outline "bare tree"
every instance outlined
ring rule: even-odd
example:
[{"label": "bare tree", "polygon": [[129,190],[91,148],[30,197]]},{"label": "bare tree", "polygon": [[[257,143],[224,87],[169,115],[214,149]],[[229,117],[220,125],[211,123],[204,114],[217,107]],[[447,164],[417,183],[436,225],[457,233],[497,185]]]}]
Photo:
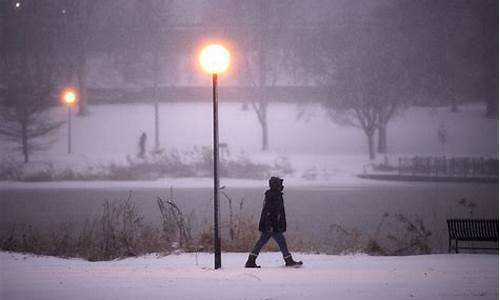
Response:
[{"label": "bare tree", "polygon": [[287,61],[290,57],[292,35],[291,26],[294,5],[294,1],[270,1],[261,0],[248,2],[233,2],[235,15],[239,17],[235,24],[234,38],[239,44],[242,73],[240,78],[243,86],[251,86],[255,92],[252,96],[251,104],[261,127],[261,149],[265,151],[269,150],[269,137],[268,108],[271,101],[269,94],[273,89],[279,85],[279,81],[288,66]]},{"label": "bare tree", "polygon": [[395,114],[403,111],[412,104],[414,100],[420,92],[420,87],[415,79],[424,76],[424,71],[419,65],[419,54],[422,49],[422,38],[417,26],[418,22],[413,15],[413,6],[395,0],[390,8],[382,7],[375,8],[372,14],[373,21],[371,34],[376,34],[376,40],[367,45],[378,53],[371,57],[370,61],[376,60],[376,66],[370,77],[380,89],[374,96],[378,98],[376,102],[377,106],[377,120],[378,142],[377,152],[383,154],[388,152],[388,124]]},{"label": "bare tree", "polygon": [[436,12],[430,20],[436,24],[434,30],[436,31],[434,35],[429,34],[429,38],[434,38],[430,42],[433,46],[433,50],[436,55],[433,62],[437,68],[436,76],[433,78],[436,85],[441,92],[442,96],[449,102],[451,112],[458,112],[458,106],[464,95],[468,74],[464,71],[468,62],[468,58],[463,51],[467,51],[463,45],[465,38],[470,38],[472,32],[471,28],[464,25],[470,22],[462,22],[457,20],[466,20],[471,18],[466,1],[462,1],[448,2],[444,1],[433,5]]},{"label": "bare tree", "polygon": [[[331,5],[327,2],[320,6],[319,18],[313,19],[311,29],[303,28],[305,41],[294,46],[294,55],[305,75],[313,79],[315,83],[323,88],[328,97],[323,103],[333,121],[357,127],[363,130],[367,138],[369,158],[374,159],[377,151],[382,154],[388,152],[388,124],[398,112],[402,112],[417,99],[430,94],[423,91],[425,87],[422,78],[426,78],[427,64],[427,30],[418,24],[425,24],[426,13],[414,15],[415,6],[419,6],[420,2],[403,1],[373,2],[357,2],[362,8],[355,5],[339,6]],[[420,7],[420,12],[425,11],[424,7]]]},{"label": "bare tree", "polygon": [[423,81],[429,96],[435,99],[431,104],[436,105],[448,104],[453,112],[458,111],[459,104],[469,102],[486,102],[487,116],[498,117],[498,1],[493,0],[477,1],[460,0],[452,1],[439,1],[425,0],[412,3],[414,15],[420,16],[420,27],[423,34],[422,43],[426,47],[426,51],[419,52],[422,58],[421,63],[426,69],[426,75]]},{"label": "bare tree", "polygon": [[480,25],[481,49],[480,56],[482,60],[482,65],[484,69],[482,79],[483,82],[484,96],[487,106],[486,107],[486,116],[490,118],[499,118],[499,71],[498,67],[499,63],[499,36],[498,32],[499,26],[499,2],[494,0],[490,0],[488,1],[482,1],[477,3],[478,7],[478,14],[481,20]]},{"label": "bare tree", "polygon": [[397,110],[403,108],[404,90],[407,86],[406,75],[407,70],[400,67],[406,56],[404,47],[393,29],[393,22],[383,22],[368,15],[348,23],[331,23],[326,26],[322,25],[316,32],[311,35],[303,52],[310,53],[305,61],[307,70],[316,79],[318,84],[324,87],[329,97],[323,104],[334,122],[357,127],[363,130],[367,138],[368,150],[370,159],[375,159],[376,149],[375,133],[379,131],[379,152],[385,152],[387,148],[387,124]]},{"label": "bare tree", "polygon": [[[141,1],[137,2],[139,14],[141,17],[141,21],[145,29],[145,50],[150,54],[151,60],[150,66],[152,75],[152,84],[153,88],[152,93],[154,104],[154,114],[155,142],[154,147],[156,151],[160,149],[160,142],[159,133],[160,129],[159,106],[159,94],[158,90],[161,67],[161,63],[167,61],[164,56],[171,54],[173,47],[172,38],[172,25],[170,22],[170,15],[172,8],[172,1],[156,0],[150,0],[146,1]],[[147,9],[140,9],[142,7]]]},{"label": "bare tree", "polygon": [[7,85],[7,96],[9,100],[4,100],[0,108],[0,134],[6,141],[11,142],[17,145],[15,150],[20,150],[23,155],[25,163],[29,162],[29,155],[36,151],[43,150],[49,142],[42,140],[61,126],[65,122],[53,121],[46,113],[50,107],[47,103],[47,99],[50,95],[50,88],[42,86],[30,86],[22,84]]},{"label": "bare tree", "polygon": [[[119,69],[127,80],[132,83],[142,85],[148,96],[152,97],[154,112],[154,150],[160,150],[160,117],[159,110],[161,94],[160,83],[167,81],[169,85],[175,82],[176,74],[175,69],[179,54],[176,43],[174,26],[172,19],[174,6],[173,1],[155,0],[139,0],[137,1],[129,1],[126,13],[128,18],[121,24],[125,28],[124,37],[122,43],[123,47],[118,52],[116,61]],[[168,69],[168,74],[163,73],[164,69]]]},{"label": "bare tree", "polygon": [[53,97],[57,84],[57,79],[58,60],[50,53],[54,53],[54,24],[46,22],[53,15],[52,5],[41,5],[35,1],[32,2],[23,2],[23,7],[5,7],[4,30],[2,36],[1,60],[3,72],[0,99],[0,135],[8,142],[15,145],[15,149],[21,151],[25,162],[29,162],[29,155],[35,151],[43,149],[47,144],[47,137],[63,124],[63,122],[51,120],[46,111],[54,104]]},{"label": "bare tree", "polygon": [[[88,66],[89,50],[91,39],[95,35],[97,27],[99,23],[95,17],[96,12],[99,1],[95,0],[61,0],[60,10],[63,14],[63,24],[60,30],[60,47],[64,49],[64,54],[68,65],[76,79],[79,90],[79,115],[85,115],[89,113],[88,106]],[[100,17],[100,22],[104,19]],[[102,10],[102,4],[100,9]]]}]

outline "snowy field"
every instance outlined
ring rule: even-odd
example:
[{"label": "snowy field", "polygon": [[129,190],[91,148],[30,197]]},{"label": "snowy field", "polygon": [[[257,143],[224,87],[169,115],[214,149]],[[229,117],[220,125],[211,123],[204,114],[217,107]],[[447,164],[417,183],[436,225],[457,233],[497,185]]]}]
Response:
[{"label": "snowy field", "polygon": [[[484,118],[484,105],[471,105],[461,107],[461,112],[451,114],[448,107],[440,108],[412,108],[394,118],[388,130],[390,153],[410,155],[417,154],[479,155],[498,156],[498,121]],[[309,105],[304,111],[293,104],[276,103],[270,104],[268,113],[270,144],[272,152],[283,155],[304,154],[346,155],[359,154],[367,156],[366,138],[360,129],[333,123],[319,105]],[[73,117],[73,148],[75,155],[82,155],[91,157],[116,154],[133,155],[137,153],[139,136],[142,132],[146,132],[148,139],[147,145],[151,149],[154,139],[154,110],[152,105],[140,104],[124,105],[99,105],[90,107],[91,114],[86,117]],[[212,146],[212,117],[211,103],[161,103],[160,108],[160,145],[167,150],[189,150],[195,147]],[[244,110],[241,103],[220,103],[220,143],[227,143],[231,152],[236,155],[241,152],[254,153],[260,151],[260,128],[256,115],[251,108]],[[47,154],[63,157],[66,153],[66,128],[62,127],[56,142]],[[447,142],[444,146],[439,143],[438,131],[442,123],[447,130]],[[61,107],[52,112],[57,119],[66,120],[66,111]]]},{"label": "snowy field", "polygon": [[404,299],[439,299],[443,300],[498,299],[498,255],[472,255],[468,254],[407,256],[403,257],[374,257],[362,255],[346,256],[336,256],[301,254],[294,255],[305,262],[305,266],[299,269],[290,269],[284,267],[279,253],[270,252],[262,254],[258,259],[261,269],[246,269],[242,267],[247,254],[233,253],[223,253],[222,259],[223,269],[213,271],[213,256],[205,253],[173,255],[164,257],[150,256],[106,262],[89,262],[77,259],[68,260],[50,257],[36,257],[29,255],[0,252],[0,298],[12,300],[79,299],[226,299],[281,299],[285,300],[302,299],[340,299],[344,300],[363,299],[399,300]]},{"label": "snowy field", "polygon": [[[234,158],[243,157],[270,165],[286,162],[290,163],[295,173],[287,176],[287,182],[296,185],[325,185],[366,184],[370,181],[359,180],[353,176],[369,169],[366,138],[360,129],[333,123],[319,105],[313,104],[301,109],[294,104],[279,103],[269,104],[269,127],[270,151],[266,153],[260,152],[261,131],[256,116],[250,106],[246,111],[241,103],[221,103],[220,107],[220,141],[227,144],[229,151],[222,154]],[[139,150],[138,143],[142,131],[147,134],[147,149],[151,151],[154,143],[154,110],[151,104],[90,105],[90,115],[83,117],[74,116],[72,121],[73,153],[67,155],[67,129],[64,125],[53,138],[54,142],[46,151],[38,152],[31,157],[32,162],[25,168],[34,169],[50,166],[56,170],[68,168],[85,170],[111,163],[125,164],[127,157],[135,158]],[[484,105],[461,106],[459,113],[451,113],[448,107],[438,108],[412,108],[396,116],[389,124],[389,158],[396,162],[398,156],[430,155],[498,157],[498,120],[484,119]],[[212,130],[211,107],[208,103],[161,103],[160,108],[160,147],[169,153],[175,153],[187,159],[191,153],[204,147],[212,147]],[[10,150],[9,145],[1,144],[0,153],[3,160],[20,160],[21,156]],[[210,180],[190,180],[182,179],[175,182],[175,186],[210,186]],[[61,106],[50,111],[54,118],[64,121],[68,115]],[[444,126],[446,133],[446,144],[439,143],[438,130]],[[232,180],[236,186],[256,186],[255,182]],[[100,186],[113,183],[95,183]],[[153,183],[142,183],[148,187]]]}]

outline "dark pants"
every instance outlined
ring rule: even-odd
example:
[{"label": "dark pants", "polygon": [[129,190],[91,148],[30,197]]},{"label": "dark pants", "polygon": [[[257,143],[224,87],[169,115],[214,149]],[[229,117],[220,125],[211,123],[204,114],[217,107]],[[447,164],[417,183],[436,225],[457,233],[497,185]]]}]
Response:
[{"label": "dark pants", "polygon": [[286,241],[284,236],[283,233],[279,232],[262,232],[260,237],[258,241],[256,243],[251,253],[252,255],[257,256],[264,245],[268,242],[271,237],[275,240],[278,245],[283,256],[285,258],[290,256],[290,252],[288,250]]}]

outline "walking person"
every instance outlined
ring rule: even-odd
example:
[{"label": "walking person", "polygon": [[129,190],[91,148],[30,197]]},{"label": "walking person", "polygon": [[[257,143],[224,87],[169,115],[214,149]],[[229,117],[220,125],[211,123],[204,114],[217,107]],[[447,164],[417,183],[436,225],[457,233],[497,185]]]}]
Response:
[{"label": "walking person", "polygon": [[269,180],[269,185],[270,189],[265,192],[265,197],[262,211],[259,223],[259,229],[261,235],[250,254],[245,265],[246,268],[260,268],[260,266],[256,265],[256,260],[262,247],[268,242],[270,238],[274,239],[278,245],[283,256],[286,266],[298,266],[302,265],[302,261],[294,261],[288,249],[286,240],[283,234],[286,230],[286,220],[283,197],[283,179],[276,177],[271,177]]},{"label": "walking person", "polygon": [[138,157],[143,158],[146,152],[146,144],[147,136],[145,132],[144,132],[140,135],[139,142],[139,150]]}]

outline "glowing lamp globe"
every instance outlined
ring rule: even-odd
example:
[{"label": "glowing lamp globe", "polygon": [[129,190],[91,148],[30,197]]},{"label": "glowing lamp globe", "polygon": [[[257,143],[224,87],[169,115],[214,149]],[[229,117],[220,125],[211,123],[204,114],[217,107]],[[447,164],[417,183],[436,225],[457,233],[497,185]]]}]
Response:
[{"label": "glowing lamp globe", "polygon": [[65,103],[69,105],[73,105],[76,101],[77,99],[76,92],[70,89],[67,89],[63,94],[63,99]]},{"label": "glowing lamp globe", "polygon": [[230,63],[230,55],[227,49],[221,45],[217,44],[213,44],[205,47],[201,52],[199,59],[200,64],[203,70],[208,73],[212,74],[216,74],[223,73],[228,67]]}]

